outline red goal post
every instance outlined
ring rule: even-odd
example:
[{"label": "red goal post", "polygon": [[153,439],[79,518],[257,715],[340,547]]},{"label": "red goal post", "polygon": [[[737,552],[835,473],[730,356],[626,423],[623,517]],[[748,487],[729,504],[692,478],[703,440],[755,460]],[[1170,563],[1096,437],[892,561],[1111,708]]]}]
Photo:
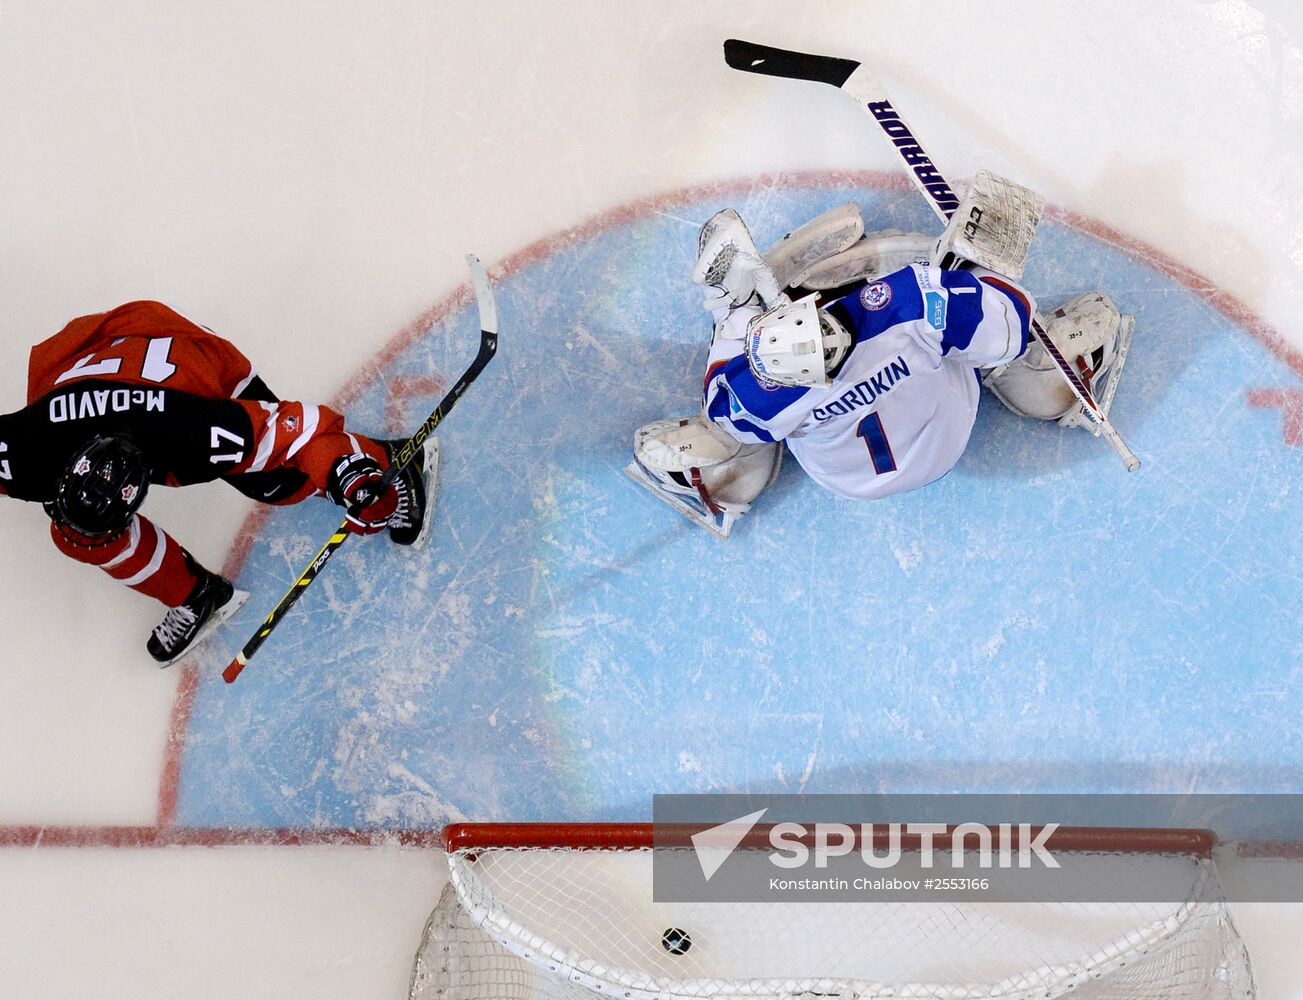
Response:
[{"label": "red goal post", "polygon": [[[472,852],[477,849],[524,850],[637,850],[655,847],[690,846],[690,837],[700,826],[641,823],[456,823],[443,827],[442,842],[447,852]],[[1061,825],[1045,841],[1048,849],[1067,852],[1101,852],[1146,855],[1196,856],[1212,860],[1218,836],[1210,830],[1172,828],[1071,827]],[[757,824],[739,846],[767,847],[771,824]],[[885,847],[888,835],[883,823],[874,827],[874,847]],[[903,850],[917,849],[919,837],[906,833],[901,838]],[[1015,828],[1011,833],[1016,847],[1020,832]],[[1042,828],[1033,825],[1031,835],[1038,835]]]}]

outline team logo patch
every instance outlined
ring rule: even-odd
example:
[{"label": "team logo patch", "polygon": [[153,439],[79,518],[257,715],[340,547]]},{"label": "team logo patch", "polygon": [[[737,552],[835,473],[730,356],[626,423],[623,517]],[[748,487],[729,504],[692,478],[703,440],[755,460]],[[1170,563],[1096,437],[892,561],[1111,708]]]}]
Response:
[{"label": "team logo patch", "polygon": [[87,475],[91,469],[91,465],[88,458],[83,455],[78,461],[74,467],[73,471],[75,475],[83,476]]},{"label": "team logo patch", "polygon": [[283,427],[288,432],[293,432],[298,428],[299,424],[297,417],[290,415],[283,420]]},{"label": "team logo patch", "polygon": [[134,501],[138,494],[138,488],[133,485],[126,485],[121,491],[121,496],[124,502],[129,504]]},{"label": "team logo patch", "polygon": [[883,309],[890,303],[892,296],[891,286],[886,281],[876,281],[863,288],[860,294],[860,300],[863,307],[868,310],[875,311]]}]

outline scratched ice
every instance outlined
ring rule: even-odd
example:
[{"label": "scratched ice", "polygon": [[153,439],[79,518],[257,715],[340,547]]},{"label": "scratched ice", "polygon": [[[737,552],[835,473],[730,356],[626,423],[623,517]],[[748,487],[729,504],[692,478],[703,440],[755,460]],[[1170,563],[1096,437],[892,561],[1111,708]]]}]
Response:
[{"label": "scratched ice", "polygon": [[[695,233],[680,220],[705,218],[719,203],[680,203],[547,256],[500,284],[501,354],[445,424],[438,518],[430,548],[414,558],[373,540],[349,544],[235,687],[224,687],[210,662],[196,700],[183,766],[180,821],[211,824],[431,826],[449,818],[643,818],[653,791],[758,789],[1267,789],[1287,787],[1303,760],[1300,590],[1303,450],[1285,446],[1281,409],[1246,406],[1247,393],[1266,386],[1298,391],[1298,376],[1244,330],[1140,256],[1052,220],[1040,232],[1026,280],[1046,306],[1098,286],[1137,317],[1137,333],[1113,416],[1146,465],[1130,476],[1102,440],[1016,419],[987,396],[966,456],[941,483],[867,506],[837,499],[810,484],[793,461],[725,544],[689,524],[622,477],[633,428],[650,419],[693,412],[708,334],[697,291],[686,282]],[[936,223],[910,191],[758,188],[734,200],[762,242],[836,201],[858,197],[872,227],[934,230]],[[310,522],[298,511],[269,519],[239,578],[255,596],[216,647],[233,649],[337,520],[324,506]],[[461,310],[412,347],[349,410],[360,427],[378,427],[399,378],[459,372],[475,350],[474,310]],[[408,399],[405,420],[420,419],[434,394]]]}]

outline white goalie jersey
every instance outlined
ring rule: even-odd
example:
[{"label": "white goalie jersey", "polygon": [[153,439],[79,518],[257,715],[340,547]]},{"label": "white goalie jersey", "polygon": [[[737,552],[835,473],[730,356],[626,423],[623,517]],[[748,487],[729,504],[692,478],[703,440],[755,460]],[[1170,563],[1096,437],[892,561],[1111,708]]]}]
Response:
[{"label": "white goalie jersey", "polygon": [[963,454],[977,413],[980,389],[977,369],[1003,365],[1025,352],[1035,303],[1027,292],[1007,279],[985,271],[953,271],[913,264],[866,285],[826,307],[849,333],[854,342],[828,387],[795,388],[770,384],[753,374],[743,350],[747,323],[761,311],[755,306],[716,310],[717,327],[704,386],[705,414],[742,443],[785,441],[802,468],[820,485],[850,499],[876,499],[921,487],[944,476]]}]

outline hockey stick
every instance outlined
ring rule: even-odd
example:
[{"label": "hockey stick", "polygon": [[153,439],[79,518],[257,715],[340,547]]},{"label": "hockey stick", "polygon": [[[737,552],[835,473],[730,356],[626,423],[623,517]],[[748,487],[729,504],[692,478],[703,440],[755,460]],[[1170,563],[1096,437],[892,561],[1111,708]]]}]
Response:
[{"label": "hockey stick", "polygon": [[[940,218],[947,222],[961,202],[894,106],[883,85],[867,66],[854,60],[796,52],[730,38],[723,43],[727,66],[745,72],[828,84],[846,92],[881,129],[909,168],[911,178]],[[1060,371],[1092,422],[1096,424],[1122,458],[1128,471],[1136,471],[1141,463],[1119,434],[1086,385],[1033,315],[1031,322],[1033,334]]]},{"label": "hockey stick", "polygon": [[[498,321],[495,301],[482,263],[472,255],[467,255],[466,260],[470,269],[480,318],[481,336],[478,353],[470,365],[421,426],[400,448],[375,489],[374,494],[380,494],[416,456],[421,445],[435,429],[496,354],[498,339]],[[227,684],[233,683],[259,648],[319,574],[329,560],[350,535],[346,519],[324,545],[257,630],[223,672],[223,678]]]}]

